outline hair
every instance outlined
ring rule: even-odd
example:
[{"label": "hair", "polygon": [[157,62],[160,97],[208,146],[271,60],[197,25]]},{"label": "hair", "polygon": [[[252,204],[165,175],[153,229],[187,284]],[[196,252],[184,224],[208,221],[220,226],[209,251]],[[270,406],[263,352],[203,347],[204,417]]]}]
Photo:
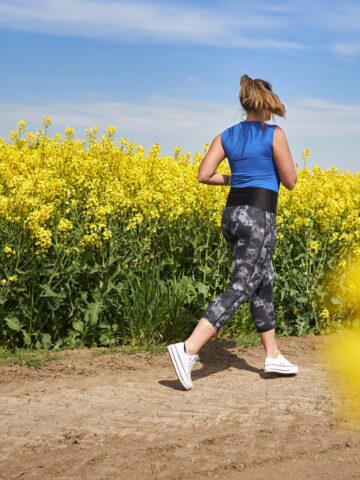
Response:
[{"label": "hair", "polygon": [[[252,79],[245,73],[240,80],[240,86],[239,97],[241,105],[247,112],[252,111],[260,114],[264,111],[270,111],[274,121],[274,114],[285,118],[286,109],[284,105],[276,94],[272,90],[272,86],[268,81],[260,79]],[[265,126],[264,121],[261,126]]]}]

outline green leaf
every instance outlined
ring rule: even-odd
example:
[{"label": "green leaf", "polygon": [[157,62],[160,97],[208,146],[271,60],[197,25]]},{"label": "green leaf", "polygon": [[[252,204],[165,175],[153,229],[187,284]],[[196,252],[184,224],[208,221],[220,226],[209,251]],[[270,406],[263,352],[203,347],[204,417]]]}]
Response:
[{"label": "green leaf", "polygon": [[10,315],[4,318],[8,327],[13,330],[18,332],[21,328],[21,325],[17,317],[13,316],[14,315]]},{"label": "green leaf", "polygon": [[25,331],[22,331],[23,336],[24,340],[24,342],[26,345],[30,345],[31,341],[31,337],[29,333]]},{"label": "green leaf", "polygon": [[101,322],[98,326],[100,327],[98,328],[109,330],[111,328],[109,324],[104,322]]},{"label": "green leaf", "polygon": [[52,343],[51,340],[51,335],[47,333],[43,334],[42,333],[42,338],[41,342],[44,349],[46,349],[50,348]]},{"label": "green leaf", "polygon": [[332,296],[330,300],[333,304],[337,304],[337,305],[342,303],[341,299],[338,298],[333,296],[333,298]]},{"label": "green leaf", "polygon": [[87,291],[81,291],[81,298],[83,301],[87,301],[88,293]]},{"label": "green leaf", "polygon": [[102,345],[108,345],[109,343],[109,339],[110,337],[108,333],[102,333],[99,337],[99,339]]},{"label": "green leaf", "polygon": [[43,297],[63,298],[65,298],[66,294],[64,293],[57,293],[52,290],[49,285],[45,284],[40,284],[44,291],[42,292],[40,296]]},{"label": "green leaf", "polygon": [[72,325],[75,330],[81,333],[83,333],[84,327],[84,323],[82,321],[78,320],[72,322]]},{"label": "green leaf", "polygon": [[100,302],[91,302],[93,303],[89,303],[84,317],[85,323],[88,323],[93,326],[97,324],[98,318],[101,311],[104,305]]},{"label": "green leaf", "polygon": [[318,295],[322,295],[324,292],[324,288],[320,285],[318,285],[315,289],[315,290]]}]

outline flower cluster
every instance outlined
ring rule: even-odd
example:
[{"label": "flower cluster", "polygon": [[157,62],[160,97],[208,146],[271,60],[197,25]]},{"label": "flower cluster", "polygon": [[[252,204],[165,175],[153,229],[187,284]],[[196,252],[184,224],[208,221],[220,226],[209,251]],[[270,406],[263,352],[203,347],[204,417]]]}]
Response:
[{"label": "flower cluster", "polygon": [[[86,141],[74,139],[75,132],[72,127],[66,127],[63,138],[58,132],[53,140],[45,131],[52,123],[50,116],[45,116],[42,123],[44,129],[34,133],[30,132],[22,139],[27,122],[21,120],[10,136],[14,142],[6,143],[0,137],[0,218],[13,223],[20,223],[29,230],[41,250],[46,251],[54,245],[54,238],[64,237],[72,231],[82,231],[82,241],[79,246],[89,244],[100,246],[112,237],[111,220],[124,222],[124,230],[134,230],[145,221],[149,224],[149,231],[156,231],[158,221],[165,218],[172,222],[182,217],[212,222],[220,228],[222,214],[229,188],[200,184],[197,180],[198,167],[210,145],[204,144],[201,152],[195,152],[192,158],[189,152],[182,152],[181,147],[176,145],[173,156],[160,155],[160,144],[155,143],[146,154],[143,145],[137,145],[123,136],[115,140],[116,128],[110,124],[99,142],[97,138],[99,130],[98,126],[86,130]],[[316,164],[311,170],[307,166],[298,171],[298,182],[293,190],[289,191],[280,184],[277,215],[277,238],[279,242],[302,236],[308,240],[307,247],[309,255],[316,256],[321,252],[323,239],[327,239],[330,245],[354,246],[360,243],[360,173],[354,174],[334,168],[323,171]],[[216,171],[227,174],[231,173],[226,159]],[[303,160],[308,160],[311,151],[304,149],[302,156]]]}]

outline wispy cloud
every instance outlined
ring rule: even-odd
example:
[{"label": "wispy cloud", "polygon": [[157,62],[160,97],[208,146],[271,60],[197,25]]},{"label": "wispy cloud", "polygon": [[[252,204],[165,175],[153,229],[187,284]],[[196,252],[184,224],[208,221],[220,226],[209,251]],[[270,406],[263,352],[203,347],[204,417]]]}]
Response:
[{"label": "wispy cloud", "polygon": [[353,2],[346,1],[348,2],[336,2],[336,4],[324,12],[324,27],[328,29],[337,30],[342,30],[348,33],[352,31],[359,33],[360,17],[360,7],[358,2],[351,1]]},{"label": "wispy cloud", "polygon": [[[0,4],[0,24],[8,28],[49,34],[82,36],[97,38],[111,38],[129,42],[138,42],[147,39],[163,42],[197,43],[215,46],[272,49],[306,49],[305,43],[284,39],[284,19],[278,15],[270,15],[257,11],[246,10],[245,3],[240,13],[238,5],[232,9],[213,6],[196,6],[182,2],[177,5],[152,2],[145,2],[85,0],[64,0],[60,2],[52,0],[2,0]],[[263,31],[267,32],[266,36],[260,36]]]},{"label": "wispy cloud", "polygon": [[330,45],[330,49],[334,52],[343,55],[348,56],[352,56],[359,55],[360,53],[360,42],[358,43],[351,43],[340,42]]},{"label": "wispy cloud", "polygon": [[339,103],[324,99],[303,96],[305,97],[296,97],[287,103],[287,120],[280,119],[278,123],[288,124],[292,129],[294,125],[298,132],[306,133],[310,137],[315,134],[326,139],[331,139],[331,143],[335,141],[337,136],[342,140],[350,137],[357,138],[357,133],[360,128],[360,104],[353,104]]},{"label": "wispy cloud", "polygon": [[[203,143],[211,143],[214,136],[225,128],[247,118],[240,105],[229,105],[218,102],[191,101],[157,95],[138,102],[120,101],[85,103],[71,103],[59,102],[21,105],[12,103],[0,103],[1,116],[0,123],[0,134],[6,140],[11,129],[15,128],[18,121],[23,118],[28,124],[27,131],[40,129],[43,117],[47,114],[53,118],[53,124],[50,128],[50,135],[63,131],[68,125],[75,128],[77,138],[84,138],[85,129],[97,125],[101,128],[98,134],[104,134],[108,125],[115,125],[117,129],[117,137],[123,136],[142,145],[148,149],[156,142],[160,142],[162,154],[172,154],[175,146],[180,145],[184,150],[192,152],[201,151]],[[276,123],[284,128],[293,154],[294,161],[299,162],[303,149],[308,148],[312,151],[312,162],[326,168],[336,166],[341,169],[348,168],[354,172],[360,170],[359,145],[358,134],[360,127],[360,104],[342,104],[323,99],[308,97],[298,97],[287,102],[287,119],[276,118]]]},{"label": "wispy cloud", "polygon": [[357,2],[347,0],[343,2],[338,2],[323,12],[323,29],[336,35],[337,39],[328,45],[328,49],[335,54],[343,56],[346,59],[350,59],[350,57],[355,57],[360,54],[360,38],[359,34],[360,16],[360,7]]}]

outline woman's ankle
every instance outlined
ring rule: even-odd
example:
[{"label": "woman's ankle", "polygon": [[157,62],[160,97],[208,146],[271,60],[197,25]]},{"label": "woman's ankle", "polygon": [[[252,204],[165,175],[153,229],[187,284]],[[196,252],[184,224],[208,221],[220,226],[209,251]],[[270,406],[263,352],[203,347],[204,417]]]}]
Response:
[{"label": "woman's ankle", "polygon": [[271,358],[276,358],[279,354],[280,353],[279,349],[274,349],[276,350],[270,350],[266,352],[266,356],[270,357]]},{"label": "woman's ankle", "polygon": [[193,350],[190,345],[189,346],[186,340],[184,343],[184,345],[185,349],[184,347],[185,352],[189,355],[194,355],[198,353],[198,352]]}]

